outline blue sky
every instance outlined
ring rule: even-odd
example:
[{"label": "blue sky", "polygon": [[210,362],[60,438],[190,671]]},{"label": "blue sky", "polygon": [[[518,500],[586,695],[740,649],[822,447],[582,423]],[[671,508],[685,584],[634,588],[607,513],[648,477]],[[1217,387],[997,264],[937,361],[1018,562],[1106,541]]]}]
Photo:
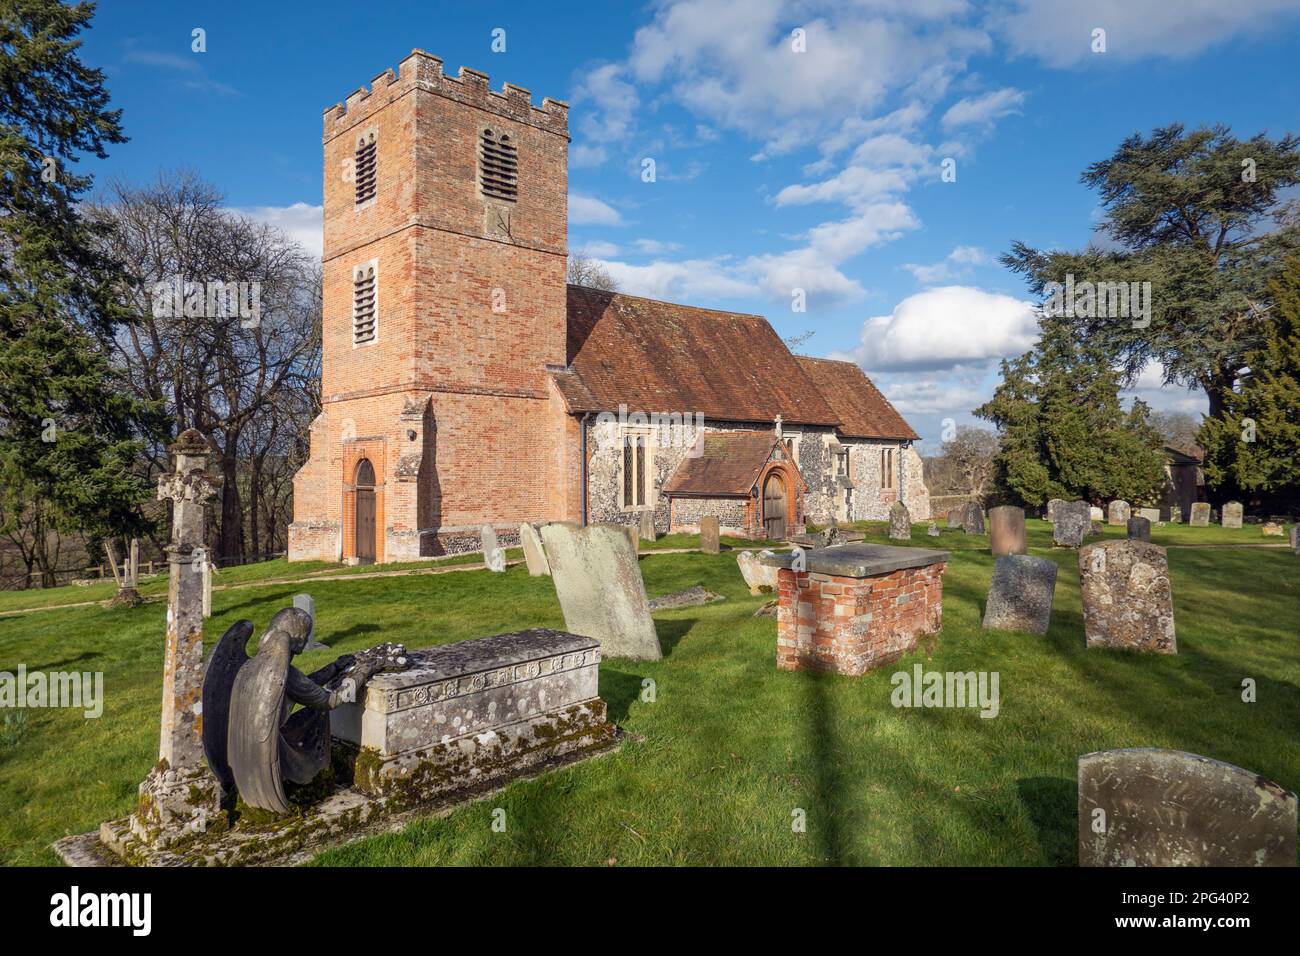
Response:
[{"label": "blue sky", "polygon": [[[189,166],[224,190],[228,204],[277,223],[319,250],[322,112],[418,47],[442,57],[449,73],[464,65],[487,71],[496,90],[506,81],[571,104],[570,247],[601,259],[626,292],[767,316],[783,336],[814,332],[802,351],[857,360],[925,438],[923,453],[934,452],[945,420],[964,423],[997,382],[997,360],[1024,352],[1035,336],[1024,284],[995,262],[1016,238],[1038,246],[1082,247],[1099,220],[1095,195],[1078,182],[1085,165],[1109,155],[1125,136],[1172,122],[1228,124],[1238,136],[1297,131],[1296,55],[1300,52],[1300,0],[996,0],[874,0],[778,3],[773,0],[685,0],[645,4],[316,2],[103,0],[85,44],[85,60],[104,69],[130,141],[90,166],[95,175],[147,181],[163,169]],[[1158,407],[1202,412],[1201,395],[1159,386],[1160,369],[1150,369],[1135,392]],[[941,181],[942,160],[955,159],[956,181]],[[1105,53],[1092,52],[1094,29],[1105,29]],[[194,29],[205,30],[206,52],[192,51]],[[505,52],[492,51],[495,29],[505,30]],[[655,160],[655,181],[642,180],[644,159]],[[807,311],[793,311],[794,289],[803,289]]]}]

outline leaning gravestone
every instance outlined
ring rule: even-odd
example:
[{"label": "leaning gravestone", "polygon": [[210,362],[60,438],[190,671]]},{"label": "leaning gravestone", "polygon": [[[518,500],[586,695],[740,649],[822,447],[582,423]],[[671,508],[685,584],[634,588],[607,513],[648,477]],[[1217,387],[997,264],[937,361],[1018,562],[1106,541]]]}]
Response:
[{"label": "leaning gravestone", "polygon": [[969,534],[985,534],[984,512],[978,502],[969,502],[964,506],[961,521],[961,527]]},{"label": "leaning gravestone", "polygon": [[1080,551],[1079,562],[1084,622],[1087,647],[1120,648],[1165,653],[1177,653],[1167,555],[1164,548],[1143,541],[1111,540],[1088,545]]},{"label": "leaning gravestone", "polygon": [[708,554],[718,554],[720,550],[720,537],[719,518],[714,515],[702,516],[700,522],[700,543],[701,551]]},{"label": "leaning gravestone", "polygon": [[1059,508],[1068,503],[1061,499],[1050,499],[1047,504],[1046,509],[1046,520],[1050,523],[1056,522],[1056,516]]},{"label": "leaning gravestone", "polygon": [[1240,502],[1232,501],[1223,504],[1221,523],[1224,528],[1240,529],[1242,527],[1243,507]]},{"label": "leaning gravestone", "polygon": [[1151,538],[1151,524],[1149,520],[1144,517],[1130,517],[1127,522],[1127,536],[1128,540],[1133,540],[1150,542]]},{"label": "leaning gravestone", "polygon": [[1208,527],[1210,518],[1210,505],[1205,502],[1197,502],[1192,504],[1191,509],[1190,526],[1197,527]]},{"label": "leaning gravestone", "polygon": [[1002,555],[1025,554],[1027,550],[1024,509],[1016,506],[998,506],[989,511],[990,552],[996,556]]},{"label": "leaning gravestone", "polygon": [[530,576],[550,576],[550,569],[544,547],[536,527],[530,523],[520,523],[520,539],[524,554],[526,565]]},{"label": "leaning gravestone", "polygon": [[962,525],[963,508],[955,508],[949,510],[947,516],[947,526],[951,529],[960,529]]},{"label": "leaning gravestone", "polygon": [[912,533],[910,515],[907,508],[903,502],[897,501],[890,507],[889,518],[889,538],[895,540],[910,540]]},{"label": "leaning gravestone", "polygon": [[1160,510],[1157,508],[1140,508],[1138,512],[1139,516],[1147,519],[1150,524],[1155,525],[1160,521]]},{"label": "leaning gravestone", "polygon": [[1088,504],[1082,501],[1064,502],[1057,507],[1055,522],[1053,528],[1053,542],[1055,546],[1062,547],[1077,548],[1081,547],[1085,536],[1090,529],[1089,508]]},{"label": "leaning gravestone", "polygon": [[1129,503],[1121,499],[1117,499],[1110,502],[1108,506],[1107,517],[1107,523],[1113,525],[1125,524],[1131,516],[1131,507]]},{"label": "leaning gravestone", "polygon": [[1048,630],[1058,568],[1055,562],[1044,558],[1018,554],[1000,556],[996,560],[982,627],[989,630],[1012,630],[1043,634]]},{"label": "leaning gravestone", "polygon": [[605,656],[651,660],[660,659],[662,655],[639,567],[636,550],[622,526],[602,523],[583,528],[569,522],[558,522],[543,526],[541,532],[567,631],[597,639]]},{"label": "leaning gravestone", "polygon": [[1142,748],[1095,752],[1078,758],[1078,841],[1080,866],[1097,867],[1152,866],[1287,867],[1296,866],[1297,795],[1251,771],[1199,755],[1180,751]]},{"label": "leaning gravestone", "polygon": [[506,571],[506,564],[505,551],[499,546],[495,531],[492,525],[484,524],[481,529],[481,545],[485,563],[488,569],[494,572],[500,573]]},{"label": "leaning gravestone", "polygon": [[746,583],[752,595],[762,593],[762,588],[766,587],[775,592],[777,582],[777,569],[764,565],[762,559],[775,553],[769,550],[763,550],[756,555],[750,551],[741,551],[737,558],[738,566]]}]

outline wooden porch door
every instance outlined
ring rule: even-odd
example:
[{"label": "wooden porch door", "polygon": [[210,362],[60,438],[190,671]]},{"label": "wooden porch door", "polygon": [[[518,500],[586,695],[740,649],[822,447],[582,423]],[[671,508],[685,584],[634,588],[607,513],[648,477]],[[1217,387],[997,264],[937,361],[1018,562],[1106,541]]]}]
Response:
[{"label": "wooden porch door", "polygon": [[781,540],[786,537],[787,500],[784,481],[778,473],[774,472],[765,480],[763,491],[763,521],[766,538],[773,540]]},{"label": "wooden porch door", "polygon": [[369,460],[363,458],[357,465],[355,500],[355,536],[356,556],[360,563],[369,564],[375,561],[376,510],[375,477],[373,466]]}]

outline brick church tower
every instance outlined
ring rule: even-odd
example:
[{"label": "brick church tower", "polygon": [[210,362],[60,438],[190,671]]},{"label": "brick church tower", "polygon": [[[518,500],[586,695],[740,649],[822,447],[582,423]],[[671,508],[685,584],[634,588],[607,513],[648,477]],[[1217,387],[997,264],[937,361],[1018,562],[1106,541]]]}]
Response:
[{"label": "brick church tower", "polygon": [[477,548],[482,523],[502,526],[565,517],[565,408],[548,374],[566,362],[567,104],[547,99],[535,108],[528,90],[506,84],[502,93],[489,90],[487,75],[463,67],[458,77],[444,75],[440,58],[419,51],[324,114],[324,206],[322,410],[310,429],[310,458],[294,479],[294,520],[289,533],[289,559],[395,561]]}]

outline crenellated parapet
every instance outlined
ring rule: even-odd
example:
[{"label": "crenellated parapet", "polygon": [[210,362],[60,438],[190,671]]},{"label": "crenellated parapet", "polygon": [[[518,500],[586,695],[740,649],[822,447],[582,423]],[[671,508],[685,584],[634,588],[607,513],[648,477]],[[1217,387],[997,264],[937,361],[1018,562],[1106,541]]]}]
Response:
[{"label": "crenellated parapet", "polygon": [[513,120],[568,137],[568,103],[544,97],[540,107],[533,105],[530,90],[506,82],[501,91],[491,91],[487,73],[462,66],[455,77],[444,74],[442,58],[417,49],[400,62],[397,73],[389,69],[375,77],[370,86],[359,88],[343,101],[324,110],[324,139],[328,140],[363,122],[386,104],[414,89],[421,89]]}]

